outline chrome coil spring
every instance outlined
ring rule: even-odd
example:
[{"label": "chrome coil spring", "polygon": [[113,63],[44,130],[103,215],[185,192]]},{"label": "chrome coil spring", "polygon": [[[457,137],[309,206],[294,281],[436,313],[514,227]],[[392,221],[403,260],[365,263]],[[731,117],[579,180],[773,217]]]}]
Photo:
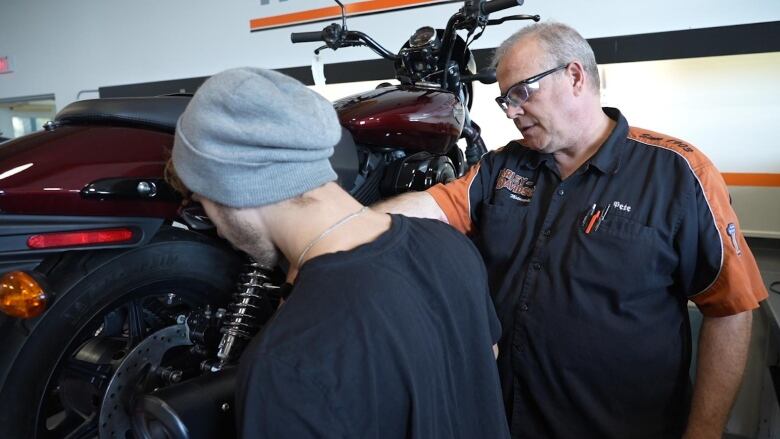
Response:
[{"label": "chrome coil spring", "polygon": [[251,261],[246,267],[240,278],[238,291],[229,305],[221,328],[222,338],[219,345],[217,356],[221,365],[228,364],[237,354],[236,344],[245,342],[253,337],[273,312],[276,300],[279,296],[280,285],[274,282],[273,269]]}]

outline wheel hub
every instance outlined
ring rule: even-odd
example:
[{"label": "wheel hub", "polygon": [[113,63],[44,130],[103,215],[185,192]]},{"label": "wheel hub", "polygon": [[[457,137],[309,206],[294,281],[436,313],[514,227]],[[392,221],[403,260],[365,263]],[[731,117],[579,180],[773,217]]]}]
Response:
[{"label": "wheel hub", "polygon": [[106,389],[100,410],[99,427],[100,438],[111,438],[115,437],[124,438],[127,431],[131,430],[132,421],[131,414],[133,409],[131,405],[139,386],[149,372],[155,370],[159,367],[166,352],[175,347],[194,344],[189,340],[189,331],[186,324],[178,324],[161,329],[143,340],[128,353],[118,366]]}]

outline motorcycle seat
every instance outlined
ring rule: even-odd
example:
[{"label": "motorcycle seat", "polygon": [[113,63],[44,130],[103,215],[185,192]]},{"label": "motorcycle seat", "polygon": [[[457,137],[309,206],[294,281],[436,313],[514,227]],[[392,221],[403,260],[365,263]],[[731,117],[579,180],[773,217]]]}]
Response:
[{"label": "motorcycle seat", "polygon": [[178,96],[139,97],[127,98],[106,98],[77,101],[68,105],[55,116],[55,123],[64,125],[73,124],[77,125],[94,124],[113,124],[158,130],[173,133],[178,119],[185,109],[192,96]]}]

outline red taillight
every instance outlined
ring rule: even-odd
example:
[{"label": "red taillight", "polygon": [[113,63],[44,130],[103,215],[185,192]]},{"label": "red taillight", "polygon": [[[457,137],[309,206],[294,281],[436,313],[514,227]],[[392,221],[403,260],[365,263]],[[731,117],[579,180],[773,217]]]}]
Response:
[{"label": "red taillight", "polygon": [[132,230],[125,228],[120,228],[116,229],[92,230],[84,231],[62,232],[34,235],[29,237],[27,241],[27,246],[32,249],[40,249],[88,245],[125,242],[133,239],[133,234]]}]

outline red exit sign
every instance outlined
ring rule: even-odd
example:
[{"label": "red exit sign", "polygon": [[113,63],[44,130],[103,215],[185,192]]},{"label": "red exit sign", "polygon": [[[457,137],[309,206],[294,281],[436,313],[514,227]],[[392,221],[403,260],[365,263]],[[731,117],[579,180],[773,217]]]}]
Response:
[{"label": "red exit sign", "polygon": [[9,57],[5,56],[0,56],[0,74],[8,73],[12,72],[11,66],[10,64]]}]

